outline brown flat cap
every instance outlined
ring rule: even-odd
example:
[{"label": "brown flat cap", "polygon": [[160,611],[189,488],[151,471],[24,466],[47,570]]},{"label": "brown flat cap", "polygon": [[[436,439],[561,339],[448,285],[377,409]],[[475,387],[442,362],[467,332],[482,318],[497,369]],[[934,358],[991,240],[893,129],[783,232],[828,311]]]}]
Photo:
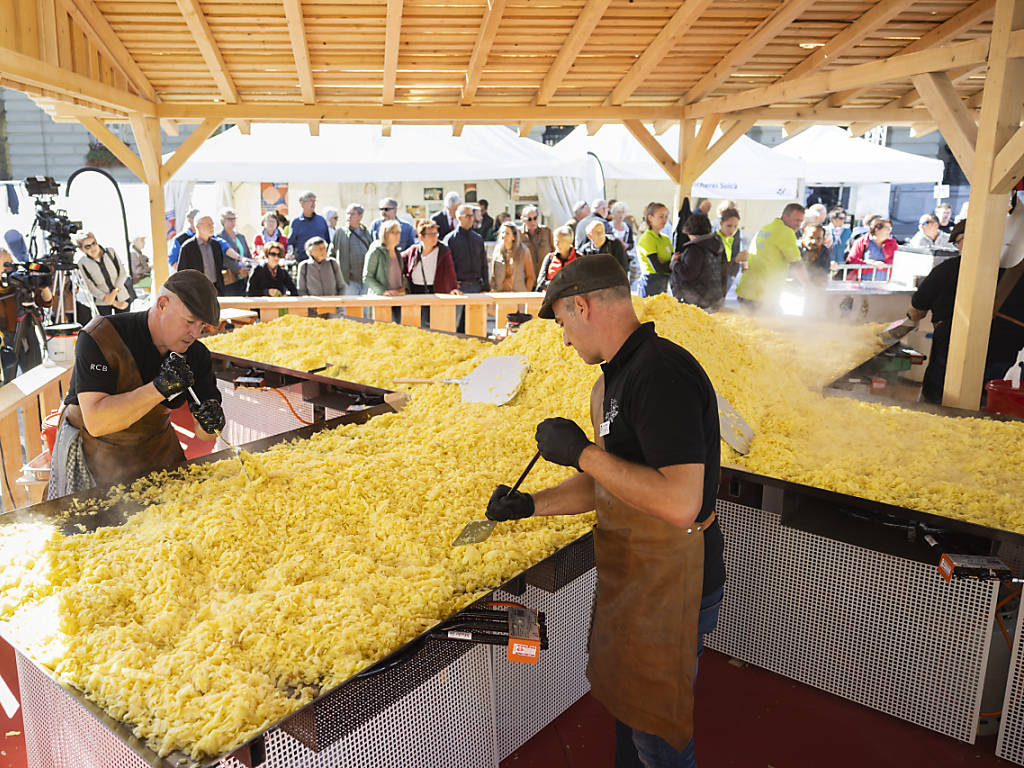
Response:
[{"label": "brown flat cap", "polygon": [[212,326],[218,326],[220,321],[220,307],[217,297],[216,289],[202,271],[187,269],[178,271],[171,275],[164,284],[164,288],[178,296],[192,314]]},{"label": "brown flat cap", "polygon": [[628,277],[616,259],[608,254],[581,255],[564,266],[548,284],[545,297],[538,314],[539,318],[554,319],[553,306],[558,299],[587,293],[607,288],[619,286],[629,287]]}]

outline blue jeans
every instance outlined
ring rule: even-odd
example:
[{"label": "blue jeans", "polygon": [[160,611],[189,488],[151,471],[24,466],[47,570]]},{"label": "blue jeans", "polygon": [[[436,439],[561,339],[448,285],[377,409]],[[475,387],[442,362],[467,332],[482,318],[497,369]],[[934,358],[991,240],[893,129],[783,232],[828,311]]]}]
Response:
[{"label": "blue jeans", "polygon": [[[683,751],[678,751],[661,737],[636,730],[616,719],[616,735],[615,768],[696,768],[694,742],[692,738]],[[704,644],[704,637],[716,628],[724,590],[721,588],[702,598],[698,619],[697,662],[698,667]],[[695,667],[694,687],[696,683],[696,667]]]}]

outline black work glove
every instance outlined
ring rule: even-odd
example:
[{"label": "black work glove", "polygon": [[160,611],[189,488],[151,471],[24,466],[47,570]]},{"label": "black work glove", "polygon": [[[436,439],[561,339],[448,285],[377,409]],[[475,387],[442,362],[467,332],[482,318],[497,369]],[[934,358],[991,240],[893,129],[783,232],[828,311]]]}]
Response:
[{"label": "black work glove", "polygon": [[523,492],[517,491],[509,495],[510,485],[499,485],[491,495],[486,511],[486,517],[491,520],[498,521],[506,521],[512,519],[522,519],[533,515],[535,511],[532,495]]},{"label": "black work glove", "polygon": [[537,426],[536,433],[536,438],[538,449],[543,457],[550,462],[561,465],[574,467],[579,470],[579,458],[586,447],[592,444],[584,432],[574,421],[560,417],[546,419]]},{"label": "black work glove", "polygon": [[194,377],[184,358],[179,356],[170,355],[163,363],[153,382],[159,393],[166,399],[170,399],[183,392],[194,383]]},{"label": "black work glove", "polygon": [[221,404],[214,399],[207,399],[198,405],[190,400],[189,407],[200,427],[209,435],[219,434],[225,426],[225,416]]}]

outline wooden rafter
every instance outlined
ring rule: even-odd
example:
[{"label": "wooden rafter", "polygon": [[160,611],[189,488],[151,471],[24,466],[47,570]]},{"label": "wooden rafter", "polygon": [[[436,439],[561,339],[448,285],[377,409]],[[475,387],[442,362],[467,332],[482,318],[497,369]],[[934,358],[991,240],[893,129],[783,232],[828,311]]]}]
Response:
[{"label": "wooden rafter", "polygon": [[859,137],[864,135],[880,124],[876,121],[870,121],[853,122],[848,127],[848,131],[851,137]]},{"label": "wooden rafter", "polygon": [[940,129],[937,123],[917,123],[911,125],[909,133],[912,138],[922,137]]},{"label": "wooden rafter", "polygon": [[457,121],[452,123],[452,136],[457,137],[461,136],[466,123]]},{"label": "wooden rafter", "polygon": [[197,0],[177,0],[177,5],[212,76],[224,101],[235,104],[240,101],[237,89],[229,73],[218,43],[214,38],[208,22]]},{"label": "wooden rafter", "polygon": [[319,120],[311,120],[307,123],[310,136],[314,137],[318,137],[320,134],[320,124],[321,124]]},{"label": "wooden rafter", "polygon": [[471,104],[475,98],[486,62],[497,34],[507,0],[487,0],[487,5],[478,31],[476,40],[465,77],[465,81],[460,96],[460,103],[464,105]]},{"label": "wooden rafter", "polygon": [[[394,104],[397,75],[397,70],[403,11],[403,0],[387,0],[386,13],[384,63],[382,91],[382,105],[387,106]],[[390,128],[385,135],[390,135]]]},{"label": "wooden rafter", "polygon": [[177,121],[171,120],[161,120],[160,122],[161,128],[166,135],[175,137],[179,135],[179,127]]},{"label": "wooden rafter", "polygon": [[869,35],[877,32],[916,0],[882,0],[877,2],[865,13],[822,46],[816,49],[801,62],[780,78],[780,82],[794,80],[819,70],[822,66],[835,61],[860,43]]},{"label": "wooden rafter", "polygon": [[522,138],[527,137],[535,125],[535,123],[529,122],[524,122],[519,124],[518,131],[518,135]]},{"label": "wooden rafter", "polygon": [[309,104],[315,103],[316,97],[309,52],[305,29],[305,24],[300,0],[284,0],[284,5],[289,36],[298,79],[304,103]]},{"label": "wooden rafter", "polygon": [[391,106],[330,104],[305,105],[282,102],[247,102],[243,104],[206,104],[170,103],[166,102],[151,107],[159,117],[186,120],[202,119],[209,116],[218,116],[232,123],[242,119],[276,121],[304,121],[317,118],[330,121],[347,122],[376,122],[387,120],[427,124],[439,124],[460,121],[476,124],[514,124],[525,121],[548,124],[573,124],[589,120],[616,122],[626,119],[650,121],[679,116],[680,110],[676,106],[610,107],[581,107],[570,106],[526,107],[481,105],[463,106],[439,104],[400,104]]},{"label": "wooden rafter", "polygon": [[146,177],[141,160],[120,138],[106,127],[99,119],[92,117],[80,117],[79,121],[91,133],[120,161],[144,183]]},{"label": "wooden rafter", "polygon": [[603,125],[605,124],[599,121],[587,121],[585,124],[585,129],[588,136],[594,136],[600,129]]},{"label": "wooden rafter", "polygon": [[156,102],[157,96],[155,90],[140,67],[105,17],[92,0],[61,0],[62,4],[100,51],[111,60],[143,97]]},{"label": "wooden rafter", "polygon": [[[978,0],[975,3],[963,10],[904,48],[899,52],[903,54],[924,51],[934,47],[946,44],[992,15],[995,5],[995,0]],[[822,106],[841,107],[864,93],[864,87],[831,94]]]},{"label": "wooden rafter", "polygon": [[242,135],[250,135],[251,131],[251,120],[241,119],[235,120],[235,125],[238,127],[239,131]]},{"label": "wooden rafter", "polygon": [[605,103],[612,105],[622,105],[661,62],[676,44],[678,40],[703,13],[712,4],[713,0],[685,0],[662,28],[654,39],[639,56],[612,91]]},{"label": "wooden rafter", "polygon": [[719,126],[722,115],[714,114],[703,118],[687,158],[679,160],[683,167],[681,171],[682,176],[694,180],[700,175],[695,170],[700,164],[701,158],[707,150],[716,130]]},{"label": "wooden rafter", "polygon": [[996,157],[993,164],[992,189],[996,190],[1014,185],[1024,174],[1024,128],[1018,128],[1011,138],[1007,141]]},{"label": "wooden rafter", "polygon": [[55,66],[38,59],[8,48],[0,47],[0,59],[5,82],[13,87],[24,90],[34,88],[52,91],[62,94],[70,100],[84,99],[104,107],[112,107],[120,111],[152,114],[157,107],[155,103],[60,66]]},{"label": "wooden rafter", "polygon": [[920,73],[944,71],[985,61],[988,50],[988,39],[979,39],[938,47],[930,50],[908,54],[899,54],[886,59],[803,76],[796,79],[751,89],[725,98],[706,99],[683,109],[686,117],[701,117],[708,114],[733,112],[774,103],[784,102],[861,86],[908,78]]},{"label": "wooden rafter", "polygon": [[978,138],[978,128],[974,118],[956,91],[947,73],[926,73],[912,77],[915,86],[925,104],[934,117],[939,129],[964,173],[970,178],[974,167],[975,149]]},{"label": "wooden rafter", "polygon": [[724,129],[720,138],[696,157],[695,162],[691,167],[694,180],[698,179],[701,175],[709,169],[714,162],[754,125],[755,120],[748,118],[732,121],[730,125],[720,124],[720,128]]},{"label": "wooden rafter", "polygon": [[207,118],[185,139],[175,152],[162,166],[160,173],[161,183],[166,184],[192,154],[198,149],[200,145],[216,131],[222,121],[218,118]]},{"label": "wooden rafter", "polygon": [[697,81],[686,93],[679,103],[683,105],[697,101],[710,93],[733,73],[775,40],[777,35],[791,25],[794,20],[816,1],[814,0],[787,0],[768,17],[749,35]]},{"label": "wooden rafter", "polygon": [[393,121],[389,119],[381,120],[381,135],[384,137],[390,137],[391,135],[393,125]]},{"label": "wooden rafter", "polygon": [[534,104],[540,106],[547,105],[573,64],[610,4],[611,0],[587,0],[586,4],[574,22],[569,35],[560,48],[555,60],[542,81],[534,100]]},{"label": "wooden rafter", "polygon": [[673,181],[680,177],[680,164],[675,161],[668,152],[647,129],[641,121],[628,120],[623,122],[627,129],[669,176]]}]

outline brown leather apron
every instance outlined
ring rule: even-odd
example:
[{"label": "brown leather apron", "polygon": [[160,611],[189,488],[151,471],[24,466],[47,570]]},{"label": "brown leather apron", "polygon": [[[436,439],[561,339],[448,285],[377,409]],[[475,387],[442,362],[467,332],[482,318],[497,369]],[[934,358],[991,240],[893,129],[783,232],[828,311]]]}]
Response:
[{"label": "brown leather apron", "polygon": [[[699,611],[702,597],[704,548],[703,531],[714,522],[715,514],[688,529],[679,528],[628,505],[595,482],[598,523],[594,535],[598,582],[590,637],[587,673],[593,695],[619,720],[634,729],[659,736],[681,752],[693,735],[693,686],[695,677]],[[591,410],[599,447],[604,445],[597,426],[603,422],[603,376],[593,390]]]},{"label": "brown leather apron", "polygon": [[[64,411],[70,424],[81,431],[86,462],[98,485],[114,484],[134,480],[150,472],[172,468],[184,462],[185,457],[170,419],[170,410],[160,403],[126,429],[99,437],[91,436],[84,426],[80,406],[70,404]],[[90,321],[83,330],[92,337],[108,362],[117,371],[116,394],[121,394],[135,390],[144,384],[130,350],[107,318],[100,316]]]}]

